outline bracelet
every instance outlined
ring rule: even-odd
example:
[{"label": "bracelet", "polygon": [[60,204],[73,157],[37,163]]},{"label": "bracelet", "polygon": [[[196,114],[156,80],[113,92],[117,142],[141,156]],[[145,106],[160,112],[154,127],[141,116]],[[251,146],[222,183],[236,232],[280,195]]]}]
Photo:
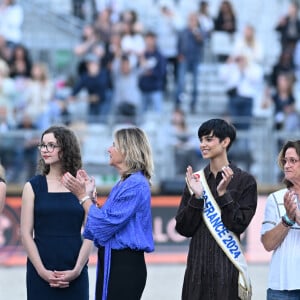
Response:
[{"label": "bracelet", "polygon": [[283,224],[289,227],[293,226],[295,223],[295,221],[290,220],[288,216],[287,215],[286,213],[283,217],[282,215],[282,220]]},{"label": "bracelet", "polygon": [[283,215],[285,216],[285,220],[294,225],[295,223],[295,221],[289,219],[289,218],[287,214]]},{"label": "bracelet", "polygon": [[282,216],[282,220],[281,223],[284,227],[288,228],[292,227],[287,224],[285,222]]},{"label": "bracelet", "polygon": [[83,205],[86,200],[90,199],[90,196],[86,195],[86,196],[82,198],[79,202],[80,205]]}]

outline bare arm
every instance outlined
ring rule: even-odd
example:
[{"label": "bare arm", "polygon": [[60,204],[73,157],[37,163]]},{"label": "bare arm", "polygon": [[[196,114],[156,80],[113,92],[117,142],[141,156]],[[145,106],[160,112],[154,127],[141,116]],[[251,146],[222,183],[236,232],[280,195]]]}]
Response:
[{"label": "bare arm", "polygon": [[5,205],[6,195],[6,183],[1,181],[0,184],[0,214],[1,214],[3,210]]},{"label": "bare arm", "polygon": [[39,275],[45,280],[50,283],[52,278],[52,271],[48,271],[44,266],[41,259],[39,252],[35,243],[33,239],[34,212],[34,193],[31,185],[28,181],[24,187],[22,195],[21,216],[20,226],[21,232],[21,237],[23,245],[26,251],[29,258],[36,270]]},{"label": "bare arm", "polygon": [[79,274],[80,274],[83,268],[87,262],[93,248],[93,241],[86,239],[84,239],[79,255],[75,266],[73,270]]},{"label": "bare arm", "polygon": [[269,231],[268,231],[261,237],[261,241],[266,251],[272,251],[274,250],[280,245],[287,235],[289,231],[289,227],[285,227],[281,221],[279,224]]},{"label": "bare arm", "polygon": [[[268,231],[263,234],[261,238],[262,243],[266,251],[271,251],[276,249],[283,242],[287,235],[289,231],[290,227],[284,225],[284,224],[281,220],[275,227]],[[294,192],[288,191],[287,191],[284,196],[284,205],[286,212],[286,214],[290,220],[294,221],[295,220],[297,207],[295,201],[294,203],[294,199],[295,195]]]},{"label": "bare arm", "polygon": [[57,277],[62,278],[63,278],[62,281],[55,283],[52,284],[52,287],[56,287],[60,285],[61,284],[68,284],[75,279],[81,274],[82,270],[86,264],[88,260],[93,247],[93,241],[86,239],[84,239],[83,243],[80,250],[76,263],[75,267],[72,270],[56,271],[54,273]]},{"label": "bare arm", "polygon": [[94,178],[90,178],[87,173],[83,170],[79,170],[76,177],[73,176],[68,172],[65,173],[62,179],[62,182],[66,188],[76,195],[80,202],[85,198],[88,196],[89,198],[82,203],[81,203],[84,209],[86,214],[88,213],[89,209],[92,204],[92,200],[95,200],[96,195],[95,180]]}]

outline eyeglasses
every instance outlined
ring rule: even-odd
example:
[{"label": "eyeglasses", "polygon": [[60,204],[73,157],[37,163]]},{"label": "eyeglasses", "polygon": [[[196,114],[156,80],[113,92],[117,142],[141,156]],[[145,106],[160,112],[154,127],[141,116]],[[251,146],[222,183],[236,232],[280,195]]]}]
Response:
[{"label": "eyeglasses", "polygon": [[47,152],[53,152],[55,148],[59,148],[61,146],[56,145],[53,143],[50,143],[46,144],[39,144],[38,147],[39,150],[47,150]]},{"label": "eyeglasses", "polygon": [[296,163],[300,161],[299,159],[291,158],[282,158],[281,160],[281,164],[284,165],[286,165],[288,163],[291,165],[295,165]]}]

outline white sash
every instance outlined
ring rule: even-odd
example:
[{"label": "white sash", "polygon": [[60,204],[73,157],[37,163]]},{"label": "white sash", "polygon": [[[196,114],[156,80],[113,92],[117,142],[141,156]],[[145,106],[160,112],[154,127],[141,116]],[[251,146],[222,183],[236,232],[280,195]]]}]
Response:
[{"label": "white sash", "polygon": [[[203,218],[206,225],[215,239],[218,244],[222,249],[227,256],[239,271],[239,298],[243,300],[250,300],[252,295],[252,290],[250,278],[249,276],[247,263],[242,251],[242,248],[239,240],[234,233],[228,230],[223,223],[221,217],[221,212],[219,207],[211,192],[206,180],[203,169],[199,171],[194,173],[198,178],[199,176],[204,189],[203,193],[204,203]],[[193,193],[189,186],[188,182],[187,182],[191,195]]]}]

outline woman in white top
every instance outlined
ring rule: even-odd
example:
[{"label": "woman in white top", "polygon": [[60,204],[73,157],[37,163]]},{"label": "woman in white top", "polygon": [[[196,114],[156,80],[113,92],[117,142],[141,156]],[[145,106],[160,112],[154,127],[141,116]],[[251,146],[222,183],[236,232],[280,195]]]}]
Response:
[{"label": "woman in white top", "polygon": [[300,140],[286,142],[279,154],[278,163],[284,174],[284,181],[286,188],[270,194],[267,201],[264,218],[261,231],[261,240],[266,251],[273,251],[270,267],[267,294],[267,300],[278,300],[283,299],[296,300],[300,299],[300,283],[298,275],[298,271],[300,263],[300,254],[299,250],[300,246],[300,213],[298,206],[297,200],[300,193]]},{"label": "woman in white top", "polygon": [[248,61],[252,63],[256,63],[262,65],[264,61],[264,51],[263,47],[261,43],[257,37],[255,32],[255,28],[252,25],[248,24],[244,27],[242,35],[236,37],[235,43],[234,43],[233,47],[233,51],[232,55],[235,56],[238,52],[238,54],[242,54],[247,57]]}]

